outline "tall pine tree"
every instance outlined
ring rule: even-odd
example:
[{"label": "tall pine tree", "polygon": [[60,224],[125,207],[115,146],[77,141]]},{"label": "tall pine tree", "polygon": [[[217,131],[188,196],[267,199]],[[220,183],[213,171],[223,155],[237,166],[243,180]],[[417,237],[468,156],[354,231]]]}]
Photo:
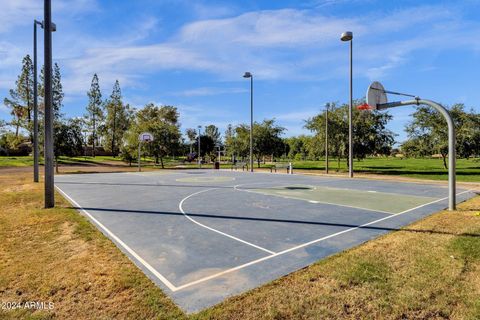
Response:
[{"label": "tall pine tree", "polygon": [[32,132],[33,127],[31,122],[32,118],[33,98],[33,64],[29,55],[23,57],[21,74],[18,76],[15,89],[9,90],[10,98],[4,98],[4,104],[11,109],[11,114],[13,117],[11,123],[15,128],[15,135],[18,136],[20,127],[29,131],[31,138],[33,131]]},{"label": "tall pine tree", "polygon": [[91,139],[93,147],[92,150],[92,156],[95,157],[95,148],[98,144],[99,128],[104,120],[104,116],[102,98],[97,74],[94,74],[93,79],[92,77],[91,87],[87,94],[89,98],[89,102],[86,108],[87,112],[85,116],[89,125],[91,129]]},{"label": "tall pine tree", "polygon": [[121,145],[125,133],[128,129],[132,115],[132,111],[129,106],[123,104],[119,81],[116,80],[110,97],[105,104],[107,113],[105,123],[105,133],[104,137],[105,145],[105,149],[111,151],[114,156],[118,155],[120,145]]},{"label": "tall pine tree", "polygon": [[[53,67],[52,86],[52,105],[54,117],[54,139],[59,139],[57,134],[60,127],[65,120],[64,115],[61,111],[63,104],[64,93],[63,92],[63,87],[61,81],[61,73],[59,65],[56,62]],[[44,120],[43,122],[45,108],[44,101],[44,67],[42,66],[40,73],[38,84],[38,106],[39,116],[41,120],[39,122],[39,144],[43,146],[44,140]]]},{"label": "tall pine tree", "polygon": [[61,83],[61,76],[59,64],[55,63],[53,68],[52,87],[52,105],[54,113],[55,121],[59,122],[63,116],[61,109],[63,106],[63,97],[64,99],[63,87]]}]

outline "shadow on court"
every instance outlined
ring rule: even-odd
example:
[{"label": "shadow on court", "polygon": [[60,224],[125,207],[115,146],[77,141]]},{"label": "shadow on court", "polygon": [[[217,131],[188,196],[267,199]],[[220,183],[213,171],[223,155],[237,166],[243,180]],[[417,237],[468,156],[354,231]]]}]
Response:
[{"label": "shadow on court", "polygon": [[[327,226],[364,229],[371,230],[394,231],[398,231],[419,233],[457,236],[480,237],[480,233],[460,233],[462,234],[448,232],[437,230],[402,228],[393,228],[383,227],[367,226],[351,224],[332,223],[315,221],[290,220],[288,219],[277,219],[253,217],[242,217],[234,216],[216,215],[208,214],[188,213],[188,217],[212,218],[216,219],[237,220],[271,222],[276,222],[294,224],[302,224]],[[70,207],[68,208],[79,210],[83,209],[89,211],[104,211],[108,212],[131,213],[149,214],[162,215],[183,216],[184,214],[177,212],[164,212],[160,211],[138,210],[117,209],[111,208],[88,208]]]}]

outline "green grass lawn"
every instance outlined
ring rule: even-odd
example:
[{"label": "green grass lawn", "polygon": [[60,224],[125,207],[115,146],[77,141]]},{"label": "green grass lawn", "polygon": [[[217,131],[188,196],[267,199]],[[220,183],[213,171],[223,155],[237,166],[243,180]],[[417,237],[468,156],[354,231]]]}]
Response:
[{"label": "green grass lawn", "polygon": [[[443,161],[440,159],[426,158],[417,159],[383,158],[368,158],[360,161],[354,160],[354,171],[360,173],[365,173],[402,176],[413,178],[437,180],[448,180],[447,171],[443,166]],[[458,181],[469,182],[480,182],[480,159],[457,159],[457,177]],[[94,157],[88,156],[86,157],[60,157],[60,163],[65,165],[98,164],[116,162],[120,165],[125,163],[119,157],[103,156]],[[0,157],[0,167],[12,167],[33,166],[33,161],[32,157]],[[323,172],[325,169],[325,162],[322,160],[318,161],[293,161],[293,168],[299,170],[318,171]],[[177,158],[166,157],[164,161],[165,168],[173,168],[180,166],[187,168],[198,168],[197,162],[187,163],[189,162],[182,163],[182,158],[176,157]],[[340,166],[338,169],[336,159],[331,159],[329,167],[331,172],[345,172],[347,169],[345,160],[340,161]],[[147,167],[160,167],[154,165],[154,159],[148,157],[142,160],[142,166]],[[211,168],[214,164],[203,164],[202,168]],[[261,168],[271,168],[271,164],[261,164]],[[221,168],[229,169],[231,164],[222,164]],[[131,164],[136,167],[136,160]]]},{"label": "green grass lawn", "polygon": [[[443,162],[441,159],[423,158],[419,159],[381,158],[369,158],[360,161],[354,160],[354,172],[402,176],[414,178],[438,180],[448,180],[447,170],[443,166]],[[457,159],[457,177],[458,181],[471,182],[480,182],[480,159]],[[293,165],[295,169],[310,170],[325,170],[325,161],[294,161]],[[332,159],[329,165],[330,172],[334,172],[338,170],[336,159]],[[344,172],[347,170],[346,161],[344,160],[340,162],[339,171]]]},{"label": "green grass lawn", "polygon": [[[59,164],[87,164],[85,163],[99,164],[112,161],[120,161],[122,160],[118,157],[115,158],[110,156],[99,156],[93,157],[89,156],[83,157],[60,157]],[[14,157],[6,156],[0,156],[0,167],[18,167],[33,166],[33,156],[12,156]],[[43,164],[43,158],[40,158],[40,164]]]},{"label": "green grass lawn", "polygon": [[33,166],[33,157],[27,156],[16,157],[4,156],[0,156],[0,167],[18,167]]}]

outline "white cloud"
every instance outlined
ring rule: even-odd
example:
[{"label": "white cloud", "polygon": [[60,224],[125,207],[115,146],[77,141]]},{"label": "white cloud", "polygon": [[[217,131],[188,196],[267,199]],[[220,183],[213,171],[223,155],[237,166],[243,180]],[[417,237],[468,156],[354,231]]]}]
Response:
[{"label": "white cloud", "polygon": [[136,81],[130,75],[148,73],[160,70],[193,70],[210,72],[224,79],[235,79],[247,69],[254,71],[256,78],[277,79],[287,74],[293,76],[301,76],[297,71],[303,62],[294,63],[285,61],[281,53],[276,58],[276,53],[267,49],[259,51],[258,47],[286,47],[291,51],[285,53],[291,56],[298,46],[311,47],[316,43],[326,43],[339,33],[345,23],[355,25],[344,20],[309,15],[306,11],[286,10],[251,12],[232,18],[205,20],[188,24],[169,40],[156,44],[139,46],[131,44],[121,45],[114,41],[101,43],[89,42],[81,52],[81,56],[68,58],[63,62],[72,72],[66,80],[72,84],[68,89],[79,92],[88,89],[88,80],[93,73],[104,74],[103,78],[123,78],[123,83],[131,85]]},{"label": "white cloud", "polygon": [[[480,38],[470,36],[480,33],[480,23],[462,19],[462,12],[449,9],[444,6],[419,6],[388,13],[376,11],[370,15],[361,15],[351,18],[324,15],[320,9],[301,10],[287,9],[249,12],[234,16],[231,8],[223,7],[216,12],[208,13],[208,7],[196,5],[197,15],[207,19],[187,23],[169,38],[155,42],[149,37],[160,27],[159,19],[146,13],[132,29],[127,28],[114,38],[104,39],[77,26],[66,35],[58,33],[55,48],[64,76],[64,89],[68,99],[84,96],[89,87],[94,72],[99,74],[102,89],[108,93],[115,80],[119,80],[124,88],[146,88],[145,80],[153,73],[163,70],[181,70],[207,72],[214,75],[213,79],[240,81],[244,71],[251,71],[257,79],[281,80],[287,78],[292,81],[337,79],[348,73],[348,51],[345,43],[338,41],[339,34],[345,30],[354,30],[355,75],[379,80],[393,73],[404,64],[411,63],[414,52],[418,50],[447,50],[461,47],[480,51]],[[32,16],[41,16],[41,1],[33,0],[1,1],[3,6],[0,15],[0,33],[4,33],[17,23],[29,23]],[[10,87],[19,66],[19,62],[26,51],[6,41],[0,41],[1,72],[0,88]],[[98,2],[93,0],[61,0],[54,2],[58,19],[65,20],[64,15],[76,15],[94,11],[99,12],[103,10]],[[203,96],[246,92],[242,89],[204,87],[177,92],[179,96]],[[326,0],[318,2],[316,7],[344,2]]]},{"label": "white cloud", "polygon": [[[322,15],[313,10],[299,10],[289,9],[249,12],[234,17],[202,20],[187,24],[168,40],[150,45],[134,45],[135,38],[127,44],[119,45],[113,41],[95,44],[83,49],[81,56],[65,61],[72,73],[71,77],[77,83],[71,90],[86,90],[85,79],[97,72],[107,79],[120,78],[124,84],[133,85],[138,82],[133,75],[139,76],[160,70],[185,70],[209,72],[224,80],[234,80],[245,70],[251,70],[258,79],[281,79],[287,75],[291,79],[325,79],[343,75],[348,61],[340,63],[338,57],[346,54],[345,45],[337,39],[343,30],[354,30],[356,72],[369,78],[381,78],[408,61],[413,51],[431,47],[442,49],[456,48],[460,45],[479,48],[478,40],[472,40],[463,35],[467,22],[462,22],[460,13],[441,6],[421,6],[394,12],[387,16],[373,15],[347,19]],[[138,27],[138,33],[146,35],[157,22],[153,19]],[[392,39],[392,34],[402,30],[410,31],[407,36]],[[479,23],[470,23],[471,34],[480,32]],[[204,90],[204,92],[190,92],[191,95],[211,94]]]},{"label": "white cloud", "polygon": [[1,9],[0,12],[0,33],[4,33],[11,30],[15,27],[19,25],[29,24],[33,24],[33,19],[30,17],[40,16],[43,11],[43,1],[27,0],[14,0],[16,1],[3,0],[0,4]]},{"label": "white cloud", "polygon": [[[18,26],[33,25],[33,19],[43,20],[43,1],[35,0],[2,0],[0,3],[0,33],[4,33],[12,30]],[[52,17],[56,18],[65,19],[71,18],[81,14],[98,10],[98,6],[95,0],[60,0],[56,1],[52,1]]]},{"label": "white cloud", "polygon": [[326,42],[335,38],[337,40],[338,36],[346,26],[359,30],[365,28],[355,21],[346,19],[320,16],[304,10],[282,9],[283,10],[262,11],[246,13],[233,18],[205,20],[192,23],[187,25],[181,30],[178,38],[181,43],[187,43],[191,45],[209,43],[216,47],[233,46],[240,48],[241,46],[254,47],[273,47],[312,46],[316,43]]}]

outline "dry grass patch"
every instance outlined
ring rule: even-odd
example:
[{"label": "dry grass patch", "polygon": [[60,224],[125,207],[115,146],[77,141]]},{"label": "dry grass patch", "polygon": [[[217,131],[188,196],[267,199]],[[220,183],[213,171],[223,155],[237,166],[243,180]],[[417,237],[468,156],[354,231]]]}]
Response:
[{"label": "dry grass patch", "polygon": [[42,207],[42,184],[34,184],[30,182],[30,175],[24,174],[0,175],[0,270],[0,302],[14,302],[37,301],[53,302],[55,307],[52,311],[36,311],[28,310],[0,311],[0,318],[17,319],[114,319],[143,319],[152,318],[176,319],[185,317],[183,313],[108,240],[85,219],[74,210],[66,208],[70,205],[57,195],[57,207],[53,209],[37,209]]}]

